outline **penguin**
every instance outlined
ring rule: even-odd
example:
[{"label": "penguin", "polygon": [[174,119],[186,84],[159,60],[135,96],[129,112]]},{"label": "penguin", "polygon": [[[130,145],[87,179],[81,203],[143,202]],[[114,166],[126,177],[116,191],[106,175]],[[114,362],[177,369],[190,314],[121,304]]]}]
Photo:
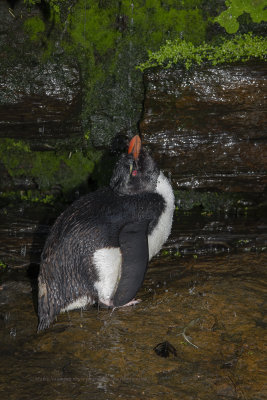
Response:
[{"label": "penguin", "polygon": [[38,332],[49,327],[59,313],[87,306],[95,303],[113,308],[136,304],[140,301],[134,299],[143,282],[147,268],[149,260],[158,253],[170,234],[172,223],[174,207],[174,195],[170,182],[159,169],[147,150],[143,148],[140,137],[136,135],[130,141],[127,153],[121,155],[113,171],[109,186],[83,196],[71,204],[57,219],[52,227],[41,255],[40,269],[38,279],[38,315],[39,319]]}]

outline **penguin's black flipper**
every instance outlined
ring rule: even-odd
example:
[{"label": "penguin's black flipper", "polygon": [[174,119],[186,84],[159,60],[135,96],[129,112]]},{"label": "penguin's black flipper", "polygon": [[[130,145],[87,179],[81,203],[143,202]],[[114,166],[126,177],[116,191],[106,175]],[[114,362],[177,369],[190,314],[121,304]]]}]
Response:
[{"label": "penguin's black flipper", "polygon": [[125,225],[120,232],[119,237],[119,241],[122,257],[121,277],[113,299],[113,303],[115,307],[123,306],[132,300],[141,286],[143,282],[147,268],[149,256],[147,232],[149,221],[146,220],[141,222],[133,222]]}]

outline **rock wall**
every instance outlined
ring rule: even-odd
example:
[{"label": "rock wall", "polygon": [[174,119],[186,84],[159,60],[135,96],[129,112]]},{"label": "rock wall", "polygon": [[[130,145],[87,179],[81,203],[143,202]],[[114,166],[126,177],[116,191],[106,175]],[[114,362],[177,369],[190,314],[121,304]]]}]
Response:
[{"label": "rock wall", "polygon": [[266,132],[267,118],[265,98],[267,94],[266,63],[250,63],[246,65],[229,66],[203,69],[192,72],[185,72],[179,69],[157,70],[151,70],[145,74],[146,93],[143,119],[141,123],[141,129],[145,142],[150,145],[162,168],[171,173],[173,183],[176,189],[233,193],[250,193],[262,195],[266,194],[267,184],[267,136]]},{"label": "rock wall", "polygon": [[40,36],[45,28],[44,17],[41,9],[35,7],[30,13],[22,1],[14,2],[14,7],[10,8],[9,2],[5,1],[0,3],[0,51],[1,55],[0,76],[0,188],[1,199],[52,202],[59,196],[68,196],[76,191],[87,187],[88,178],[92,173],[100,154],[93,150],[82,127],[81,115],[82,105],[82,87],[79,66],[76,60],[67,56],[60,48],[54,51],[53,57],[46,58],[45,54],[48,44]]},{"label": "rock wall", "polygon": [[[18,267],[39,262],[39,257],[49,228],[66,203],[62,204],[58,199],[70,201],[84,192],[106,182],[114,161],[112,156],[103,156],[103,149],[108,149],[116,135],[125,139],[136,133],[144,101],[143,116],[140,126],[145,143],[152,151],[159,164],[171,177],[176,192],[177,206],[172,237],[166,247],[174,246],[176,254],[215,251],[222,248],[228,250],[228,242],[234,249],[242,243],[251,249],[266,249],[266,146],[264,97],[266,93],[265,67],[263,63],[198,69],[186,73],[184,69],[150,70],[144,75],[135,67],[147,58],[147,50],[157,50],[165,40],[180,38],[182,42],[191,41],[197,45],[226,32],[212,19],[226,8],[224,0],[216,1],[197,0],[174,4],[171,0],[163,2],[145,2],[141,0],[132,2],[87,0],[64,2],[32,1],[32,9],[27,9],[23,0],[0,2],[0,242],[0,264]],[[251,21],[239,16],[240,33],[250,31],[261,34],[265,25]],[[217,211],[228,213],[229,209],[231,214],[217,216]],[[232,219],[241,212],[244,219]],[[249,214],[251,208],[258,211]]]}]

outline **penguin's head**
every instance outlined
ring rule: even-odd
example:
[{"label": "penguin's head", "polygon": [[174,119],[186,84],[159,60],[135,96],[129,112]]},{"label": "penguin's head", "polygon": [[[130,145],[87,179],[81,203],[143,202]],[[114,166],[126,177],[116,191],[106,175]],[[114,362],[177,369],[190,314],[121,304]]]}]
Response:
[{"label": "penguin's head", "polygon": [[154,192],[156,189],[157,181],[160,171],[151,157],[146,150],[141,147],[141,138],[137,135],[130,140],[128,150],[128,154],[123,154],[118,161],[114,169],[110,183],[110,187],[116,192],[123,195],[135,194],[143,192]]}]

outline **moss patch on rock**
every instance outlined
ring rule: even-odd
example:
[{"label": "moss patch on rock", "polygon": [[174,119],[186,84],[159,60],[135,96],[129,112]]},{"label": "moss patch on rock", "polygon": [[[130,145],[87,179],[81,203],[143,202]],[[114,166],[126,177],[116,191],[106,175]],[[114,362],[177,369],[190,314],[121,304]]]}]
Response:
[{"label": "moss patch on rock", "polygon": [[241,200],[242,196],[230,193],[230,194],[225,193],[213,192],[203,192],[192,190],[175,190],[175,196],[177,208],[185,211],[189,211],[195,208],[199,208],[200,207],[203,211],[203,213],[213,213],[219,211],[228,211],[242,206],[242,202]]},{"label": "moss patch on rock", "polygon": [[24,28],[26,32],[29,36],[30,40],[35,41],[39,39],[42,34],[45,30],[45,24],[41,17],[35,16],[33,17],[31,17],[25,20],[24,24]]},{"label": "moss patch on rock", "polygon": [[[43,193],[48,191],[55,186],[59,186],[64,196],[65,195],[76,188],[87,184],[87,181],[100,157],[100,152],[93,151],[91,148],[80,150],[76,150],[72,152],[66,150],[50,151],[32,151],[27,143],[23,141],[18,141],[11,139],[0,139],[0,156],[1,162],[4,166],[11,180],[18,178],[26,178],[31,180],[33,184],[39,192]],[[2,182],[2,191],[6,182]],[[27,196],[32,198],[30,191]],[[38,198],[37,194],[33,194],[33,197]]]}]

